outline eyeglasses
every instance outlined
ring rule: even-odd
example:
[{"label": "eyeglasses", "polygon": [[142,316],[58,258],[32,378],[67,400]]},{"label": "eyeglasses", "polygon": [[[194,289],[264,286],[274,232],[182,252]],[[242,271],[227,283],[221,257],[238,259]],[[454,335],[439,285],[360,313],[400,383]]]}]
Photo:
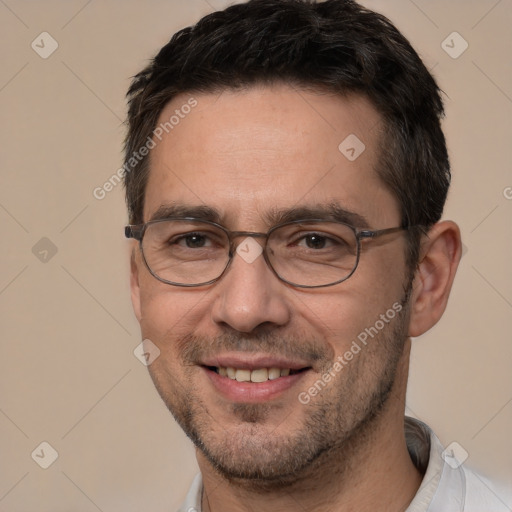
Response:
[{"label": "eyeglasses", "polygon": [[125,227],[125,236],[139,241],[143,259],[150,273],[159,281],[175,286],[194,287],[212,284],[221,278],[227,270],[239,244],[235,244],[234,239],[240,237],[263,238],[266,242],[260,250],[269,267],[280,280],[295,287],[304,288],[317,288],[335,285],[348,279],[356,270],[360,257],[362,241],[409,229],[405,227],[397,227],[373,231],[359,229],[341,222],[318,219],[297,220],[272,227],[267,233],[239,231],[230,231],[215,222],[186,218],[168,218]]}]

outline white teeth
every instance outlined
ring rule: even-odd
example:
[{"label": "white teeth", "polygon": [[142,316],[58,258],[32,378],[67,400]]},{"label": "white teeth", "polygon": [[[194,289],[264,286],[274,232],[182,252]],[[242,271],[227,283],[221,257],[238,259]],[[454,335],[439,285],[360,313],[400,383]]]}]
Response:
[{"label": "white teeth", "polygon": [[250,378],[251,382],[264,382],[268,380],[268,369],[265,368],[261,369],[253,370],[250,374]]},{"label": "white teeth", "polygon": [[235,377],[238,382],[250,382],[251,380],[251,370],[238,369],[237,368]]},{"label": "white teeth", "polygon": [[274,380],[280,377],[289,376],[291,371],[289,368],[283,369],[274,367],[270,368],[261,368],[252,370],[244,369],[238,369],[231,367],[217,367],[217,371],[219,375],[241,382],[251,382],[258,383],[265,382],[268,380]]},{"label": "white teeth", "polygon": [[278,368],[270,368],[268,371],[268,376],[269,380],[273,380],[280,377],[281,375],[281,370]]}]

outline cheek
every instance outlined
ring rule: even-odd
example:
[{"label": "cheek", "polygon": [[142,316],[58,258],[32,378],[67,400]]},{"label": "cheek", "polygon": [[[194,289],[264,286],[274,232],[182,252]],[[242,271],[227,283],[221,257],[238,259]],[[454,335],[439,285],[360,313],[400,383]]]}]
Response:
[{"label": "cheek", "polygon": [[394,318],[396,310],[404,296],[403,286],[404,280],[402,262],[396,260],[380,261],[379,265],[368,263],[359,267],[354,275],[346,282],[340,284],[338,290],[326,291],[301,298],[301,308],[304,321],[317,332],[321,334],[331,346],[337,355],[344,353],[359,335],[376,324],[381,325],[384,314],[385,330],[390,326],[386,320]]},{"label": "cheek", "polygon": [[371,299],[360,296],[360,301],[352,298],[350,300],[331,295],[327,295],[320,300],[317,298],[314,302],[310,302],[304,312],[304,319],[314,334],[320,334],[331,347],[337,356],[349,349],[351,344],[364,329],[375,322],[381,308],[380,304]]},{"label": "cheek", "polygon": [[183,289],[160,283],[150,276],[153,282],[141,282],[141,332],[143,337],[152,340],[161,350],[177,352],[178,348],[176,341],[194,332],[201,321],[207,318],[207,301],[208,291],[196,289]]}]

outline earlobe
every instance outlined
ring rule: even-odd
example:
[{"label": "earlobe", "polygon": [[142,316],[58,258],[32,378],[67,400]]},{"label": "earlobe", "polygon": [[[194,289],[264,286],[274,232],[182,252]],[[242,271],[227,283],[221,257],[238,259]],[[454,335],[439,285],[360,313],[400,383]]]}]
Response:
[{"label": "earlobe", "polygon": [[409,336],[416,337],[426,332],[438,322],[445,310],[455,275],[461,256],[461,242],[460,231],[457,225],[451,221],[444,221],[436,224],[432,227],[422,244],[420,254],[420,262],[416,271],[411,298],[411,312],[409,328]]},{"label": "earlobe", "polygon": [[131,296],[133,308],[136,317],[140,324],[142,318],[141,313],[140,289],[139,278],[139,266],[136,260],[137,256],[137,252],[135,247],[131,250],[130,263],[130,280]]}]

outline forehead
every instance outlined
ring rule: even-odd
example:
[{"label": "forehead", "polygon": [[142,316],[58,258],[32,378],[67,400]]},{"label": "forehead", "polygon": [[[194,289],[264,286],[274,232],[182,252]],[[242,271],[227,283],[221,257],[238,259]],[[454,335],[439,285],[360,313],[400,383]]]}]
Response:
[{"label": "forehead", "polygon": [[243,91],[225,90],[217,93],[183,94],[173,99],[162,111],[158,124],[159,131],[150,154],[150,169],[145,198],[144,221],[164,205],[210,206],[219,211],[223,221],[234,226],[243,223],[243,229],[260,226],[268,212],[300,206],[334,204],[370,219],[375,218],[384,223],[398,218],[398,208],[394,199],[381,183],[375,170],[379,159],[379,142],[382,126],[380,116],[367,100],[359,96],[343,97],[298,89],[286,85],[253,87]]}]

